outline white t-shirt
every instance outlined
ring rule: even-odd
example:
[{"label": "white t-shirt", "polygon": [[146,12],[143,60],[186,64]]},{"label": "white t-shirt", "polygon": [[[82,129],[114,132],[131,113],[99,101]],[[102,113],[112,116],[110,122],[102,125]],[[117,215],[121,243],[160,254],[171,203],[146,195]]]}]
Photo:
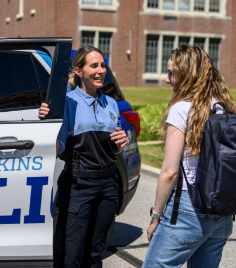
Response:
[{"label": "white t-shirt", "polygon": [[[180,102],[179,102],[172,106],[169,112],[167,120],[165,122],[170,124],[174,126],[180,130],[184,133],[185,133],[187,118],[188,114],[191,104],[191,100],[185,100]],[[188,150],[188,146],[186,145],[183,152],[182,157],[182,161],[188,181],[191,184],[195,182],[197,168],[199,159],[199,155],[187,156]],[[183,177],[183,186],[182,190],[188,190],[185,179]],[[217,105],[216,113],[223,113],[221,106]],[[212,109],[214,104],[219,101],[213,98],[212,97],[211,108]],[[175,189],[176,189],[177,181],[174,188]]]}]

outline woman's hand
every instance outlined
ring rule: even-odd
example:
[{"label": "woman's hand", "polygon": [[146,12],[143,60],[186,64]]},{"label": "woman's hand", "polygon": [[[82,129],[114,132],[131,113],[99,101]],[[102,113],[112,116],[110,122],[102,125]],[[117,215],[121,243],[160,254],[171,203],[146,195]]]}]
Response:
[{"label": "woman's hand", "polygon": [[110,133],[111,140],[116,140],[115,142],[117,145],[119,150],[122,151],[128,143],[128,139],[126,134],[125,131],[121,130],[117,127],[115,132],[111,134]]},{"label": "woman's hand", "polygon": [[150,243],[154,233],[157,228],[159,224],[159,221],[157,219],[153,218],[152,219],[149,225],[146,230],[147,230],[147,236],[149,243]]},{"label": "woman's hand", "polygon": [[39,114],[38,115],[39,119],[44,118],[45,118],[46,114],[47,116],[50,110],[48,107],[48,104],[44,103],[42,103],[40,108],[39,109]]}]

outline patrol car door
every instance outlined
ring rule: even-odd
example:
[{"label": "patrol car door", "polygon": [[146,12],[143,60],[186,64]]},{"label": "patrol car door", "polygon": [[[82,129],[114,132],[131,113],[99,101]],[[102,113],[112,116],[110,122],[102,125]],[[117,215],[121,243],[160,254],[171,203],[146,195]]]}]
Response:
[{"label": "patrol car door", "polygon": [[[36,39],[0,39],[0,264],[6,260],[40,260],[52,259],[53,223],[53,180],[56,157],[56,139],[63,120],[66,91],[72,41],[68,38],[40,38]],[[50,112],[45,120],[38,120],[38,109],[43,101],[49,104]]]}]

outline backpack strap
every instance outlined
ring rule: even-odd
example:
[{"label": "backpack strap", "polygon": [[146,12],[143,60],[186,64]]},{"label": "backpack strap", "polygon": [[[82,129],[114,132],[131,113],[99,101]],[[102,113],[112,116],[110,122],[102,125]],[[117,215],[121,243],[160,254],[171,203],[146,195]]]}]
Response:
[{"label": "backpack strap", "polygon": [[183,181],[183,173],[187,184],[188,185],[190,185],[187,179],[185,171],[183,165],[182,161],[180,161],[180,168],[178,180],[177,185],[175,196],[173,208],[173,210],[170,222],[175,225],[177,221],[179,205],[182,191]]},{"label": "backpack strap", "polygon": [[[177,187],[174,200],[173,210],[170,222],[175,225],[177,220],[178,214],[179,205],[180,201],[181,194],[182,192],[183,178],[182,165],[180,165],[179,175],[177,185]],[[180,163],[182,164],[182,160]]]}]

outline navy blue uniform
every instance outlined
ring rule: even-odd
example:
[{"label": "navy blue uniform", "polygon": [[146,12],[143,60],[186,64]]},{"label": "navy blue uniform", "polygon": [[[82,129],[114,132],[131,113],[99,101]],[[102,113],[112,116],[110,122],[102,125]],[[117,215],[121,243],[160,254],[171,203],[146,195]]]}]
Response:
[{"label": "navy blue uniform", "polygon": [[[107,234],[116,212],[118,197],[118,179],[115,173],[107,177],[99,178],[94,178],[84,177],[76,178],[63,170],[58,180],[58,198],[57,205],[59,208],[59,216],[58,221],[60,232],[61,248],[58,267],[69,268],[97,268],[102,267],[102,262],[100,256],[105,249]],[[116,160],[115,155],[117,151],[117,146],[114,141],[111,141],[110,134],[116,131],[116,127],[121,128],[119,110],[116,101],[109,97],[104,95],[100,89],[96,89],[100,98],[95,99],[77,87],[75,90],[67,94],[64,119],[58,138],[60,145],[59,157],[65,161],[67,166],[71,166],[73,151],[79,152],[80,165],[80,169],[84,171],[84,175],[89,170],[101,170],[109,168],[115,169],[114,165]]]}]

